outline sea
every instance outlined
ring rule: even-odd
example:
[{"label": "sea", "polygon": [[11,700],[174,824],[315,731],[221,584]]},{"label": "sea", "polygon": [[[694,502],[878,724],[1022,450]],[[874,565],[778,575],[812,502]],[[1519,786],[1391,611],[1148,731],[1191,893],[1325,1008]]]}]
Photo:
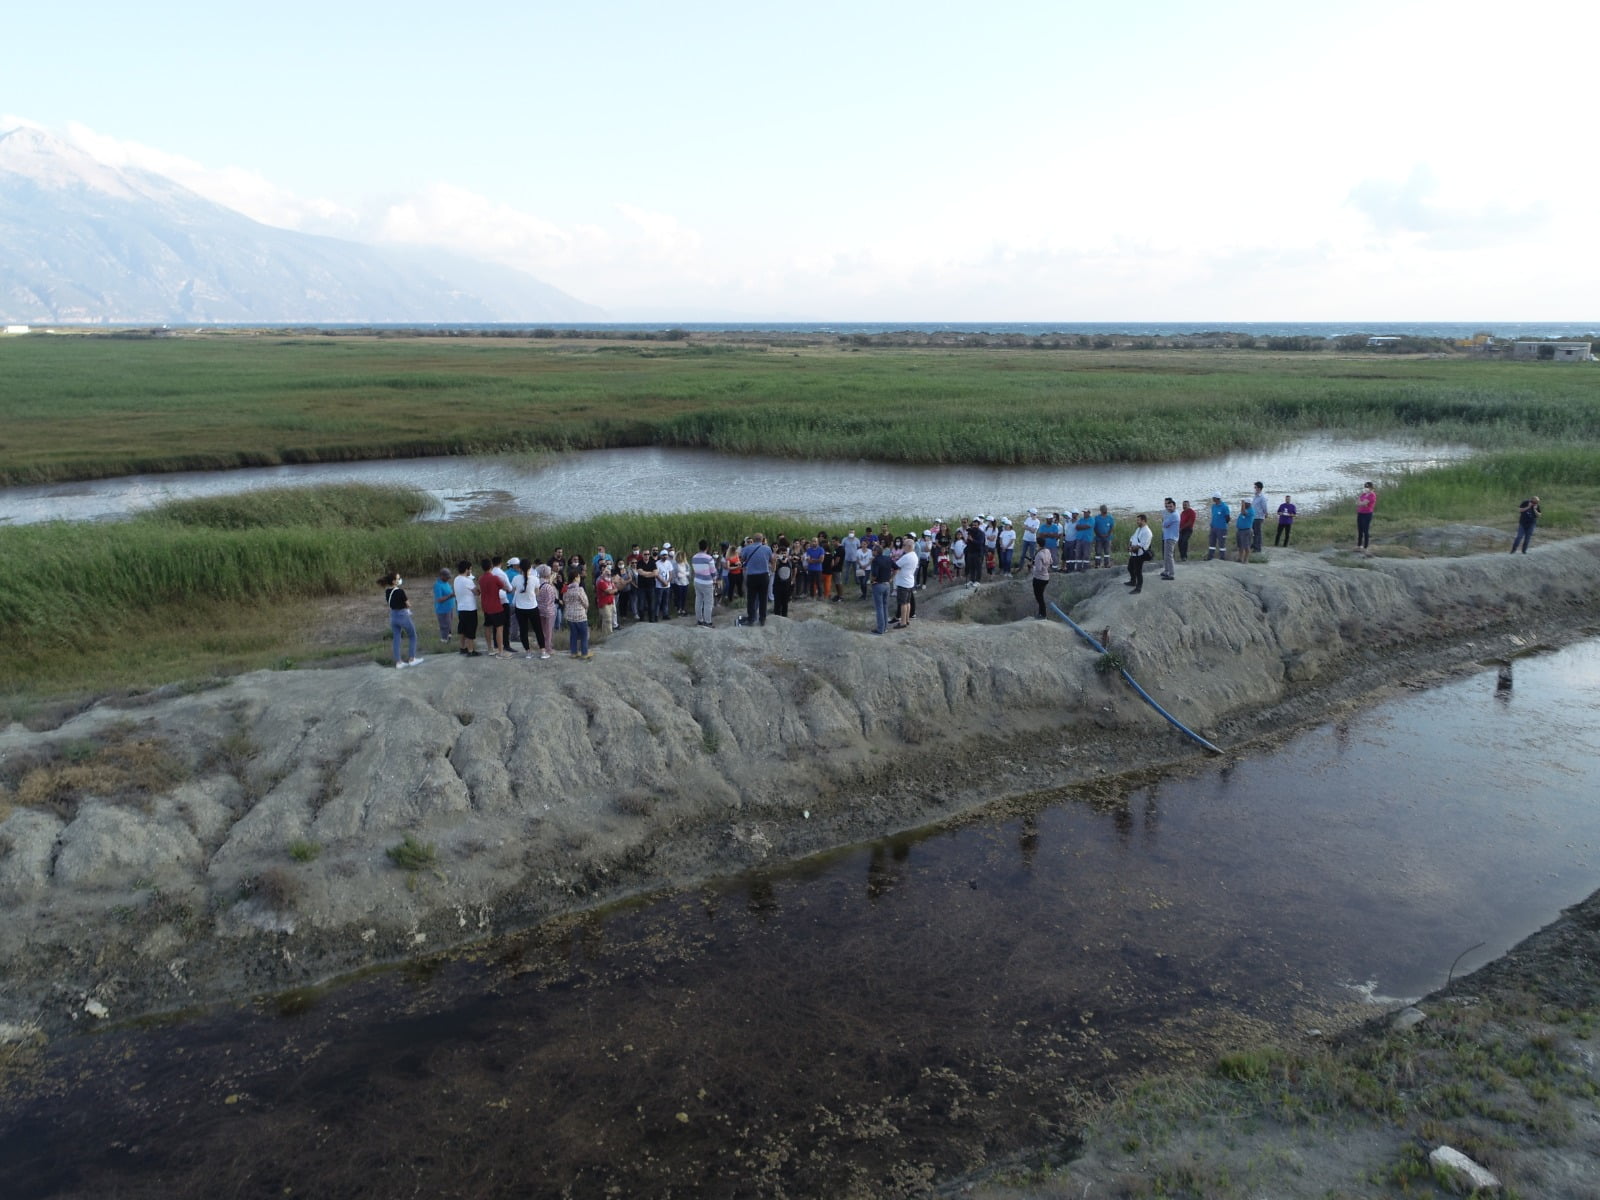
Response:
[{"label": "sea", "polygon": [[773,322],[735,320],[711,322],[639,322],[575,323],[556,321],[510,322],[486,324],[446,324],[322,323],[296,328],[461,330],[488,332],[540,328],[617,333],[655,333],[678,329],[693,333],[733,333],[870,335],[902,332],[1156,337],[1193,336],[1224,332],[1261,337],[1303,336],[1329,338],[1355,334],[1453,339],[1467,339],[1483,331],[1503,340],[1550,338],[1581,340],[1600,338],[1600,320],[1585,322],[1546,321],[1270,322],[1018,322],[1014,321],[882,322]]}]

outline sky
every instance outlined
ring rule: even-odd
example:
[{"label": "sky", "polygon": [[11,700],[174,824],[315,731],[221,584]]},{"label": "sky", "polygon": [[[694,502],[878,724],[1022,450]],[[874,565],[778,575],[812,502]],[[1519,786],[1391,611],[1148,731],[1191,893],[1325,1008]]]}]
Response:
[{"label": "sky", "polygon": [[271,6],[86,1],[11,7],[0,37],[0,128],[42,127],[115,164],[148,167],[268,224],[368,241],[435,244],[524,270],[621,320],[1056,321],[1590,320],[1599,316],[1600,243],[1591,220],[1600,173],[1593,136],[1592,10],[1572,0],[1523,5],[1355,0],[1332,6],[1249,0],[1117,6],[1068,0],[762,3],[441,3],[286,0]]}]

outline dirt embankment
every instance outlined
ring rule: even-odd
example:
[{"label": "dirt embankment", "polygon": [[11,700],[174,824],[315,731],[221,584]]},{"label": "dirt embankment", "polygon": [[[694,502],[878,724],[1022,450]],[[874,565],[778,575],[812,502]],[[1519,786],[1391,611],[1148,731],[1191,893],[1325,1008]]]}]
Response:
[{"label": "dirt embankment", "polygon": [[[1190,757],[1201,752],[1137,699],[1062,622],[1034,622],[1029,587],[1021,581],[929,596],[913,630],[870,637],[859,605],[816,606],[814,618],[708,631],[677,623],[623,631],[592,662],[465,659],[447,652],[408,672],[363,668],[256,674],[130,708],[101,705],[42,735],[14,727],[0,736],[0,897],[9,911],[0,935],[0,1033],[103,1019],[303,984],[332,973],[439,948],[631,893],[911,827],[1009,796]],[[1108,571],[1051,584],[1056,597],[1181,721],[1230,747],[1429,670],[1576,634],[1596,613],[1600,537],[1511,555],[1435,560],[1359,560],[1279,553],[1263,565],[1187,563],[1174,583],[1151,579],[1136,598]]]}]

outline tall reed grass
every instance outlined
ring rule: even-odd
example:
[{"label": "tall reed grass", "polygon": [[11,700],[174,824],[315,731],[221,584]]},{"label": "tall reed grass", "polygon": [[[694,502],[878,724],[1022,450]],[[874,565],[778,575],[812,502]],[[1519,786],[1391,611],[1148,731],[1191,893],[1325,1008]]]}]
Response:
[{"label": "tall reed grass", "polygon": [[1295,434],[1318,430],[1460,439],[1485,448],[1595,440],[1600,424],[1600,390],[1588,368],[1473,360],[1378,360],[1333,355],[908,349],[783,353],[745,347],[708,355],[651,346],[652,357],[516,341],[228,338],[131,341],[79,337],[13,339],[0,345],[0,410],[29,435],[0,445],[0,484],[180,469],[456,453],[667,444],[733,452],[925,462],[1061,463],[1170,460],[1265,446]]}]

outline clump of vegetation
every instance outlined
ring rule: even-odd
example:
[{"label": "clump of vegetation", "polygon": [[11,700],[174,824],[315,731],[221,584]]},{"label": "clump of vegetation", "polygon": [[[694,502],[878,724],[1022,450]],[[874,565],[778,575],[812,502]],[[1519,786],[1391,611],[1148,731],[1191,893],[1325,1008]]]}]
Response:
[{"label": "clump of vegetation", "polygon": [[1118,673],[1125,669],[1125,661],[1119,652],[1115,650],[1108,650],[1095,660],[1095,671],[1103,676]]},{"label": "clump of vegetation", "polygon": [[640,788],[633,788],[622,791],[615,797],[614,805],[618,812],[631,817],[644,817],[652,811],[654,806],[652,798],[648,792]]},{"label": "clump of vegetation", "polygon": [[290,913],[294,911],[303,893],[303,884],[301,878],[290,870],[275,866],[264,869],[254,877],[247,886],[249,895],[267,908],[279,913]]},{"label": "clump of vegetation", "polygon": [[75,740],[22,755],[7,764],[6,777],[0,780],[0,818],[11,805],[49,810],[67,821],[74,817],[82,800],[91,796],[114,802],[144,801],[172,788],[190,776],[189,768],[160,738],[136,736],[132,730],[114,730],[103,743]]},{"label": "clump of vegetation", "polygon": [[321,855],[323,847],[315,841],[302,838],[298,838],[290,842],[287,852],[294,861],[302,863],[309,863],[314,861]]},{"label": "clump of vegetation", "polygon": [[419,842],[412,834],[407,833],[401,842],[387,849],[386,853],[392,862],[400,869],[411,872],[416,872],[433,867],[436,861],[437,853],[435,844]]}]

